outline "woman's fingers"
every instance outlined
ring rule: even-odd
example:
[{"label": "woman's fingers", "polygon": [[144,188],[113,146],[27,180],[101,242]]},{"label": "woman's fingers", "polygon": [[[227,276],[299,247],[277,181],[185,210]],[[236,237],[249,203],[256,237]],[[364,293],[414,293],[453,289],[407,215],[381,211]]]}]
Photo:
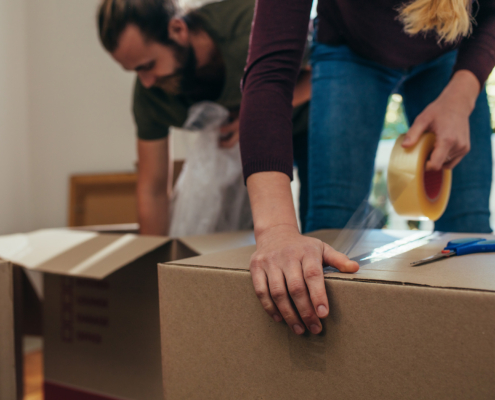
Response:
[{"label": "woman's fingers", "polygon": [[288,282],[286,287],[286,280],[282,271],[278,268],[272,268],[268,276],[268,280],[271,297],[275,303],[283,318],[294,333],[299,335],[305,332],[304,325],[298,315],[291,303],[287,289],[288,286],[291,291],[291,283]]},{"label": "woman's fingers", "polygon": [[269,316],[270,316],[277,322],[281,322],[283,319],[280,312],[273,301],[270,294],[268,284],[267,278],[266,274],[264,270],[260,268],[252,268],[251,271],[252,279],[255,292],[262,306]]},{"label": "woman's fingers", "polygon": [[318,256],[316,255],[308,255],[303,258],[302,270],[303,268],[304,279],[309,292],[313,308],[319,318],[325,318],[328,316],[329,304],[324,281],[322,259],[323,255]]},{"label": "woman's fingers", "polygon": [[258,238],[257,245],[257,250],[251,259],[250,269],[256,294],[264,309],[275,321],[284,319],[294,333],[301,334],[307,329],[314,334],[321,333],[322,327],[320,319],[328,316],[329,306],[323,274],[323,260],[327,263],[344,272],[354,272],[359,268],[357,263],[351,261],[344,255],[336,251],[326,244],[317,239],[303,236],[297,231],[288,230],[283,226]]},{"label": "woman's fingers", "polygon": [[402,143],[402,147],[410,147],[416,144],[421,136],[427,129],[431,121],[427,114],[423,111],[415,120],[409,129]]},{"label": "woman's fingers", "polygon": [[353,273],[359,270],[359,264],[355,261],[350,260],[347,256],[337,251],[330,246],[324,242],[323,256],[323,260],[326,264],[338,269],[340,272]]},{"label": "woman's fingers", "polygon": [[[299,315],[302,320],[311,333],[316,334],[320,333],[322,328],[321,323],[316,313],[315,308],[308,292],[309,287],[307,287],[308,281],[305,281],[306,275],[303,275],[303,270],[300,262],[296,262],[289,268],[285,272],[288,291],[293,302],[297,309]],[[323,276],[321,273],[321,286],[317,289],[322,289],[325,293],[325,289],[323,280]],[[322,269],[321,262],[320,263],[320,269]],[[320,292],[318,297],[322,297]],[[324,306],[328,307],[326,302]],[[314,281],[313,286],[317,283]],[[324,296],[326,300],[326,292]]]}]

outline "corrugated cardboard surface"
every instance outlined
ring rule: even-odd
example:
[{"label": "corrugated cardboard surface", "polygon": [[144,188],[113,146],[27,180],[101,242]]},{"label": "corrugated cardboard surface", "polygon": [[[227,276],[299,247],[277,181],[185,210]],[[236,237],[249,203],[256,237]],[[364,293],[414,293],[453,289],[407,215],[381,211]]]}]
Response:
[{"label": "corrugated cardboard surface", "polygon": [[90,392],[121,399],[152,400],[162,399],[160,346],[156,265],[160,260],[171,259],[172,246],[170,243],[162,248],[154,251],[106,278],[99,281],[48,274],[45,275],[45,379],[49,382],[86,390]]},{"label": "corrugated cardboard surface", "polygon": [[[157,275],[157,264],[166,260],[175,260],[198,254],[239,245],[252,243],[252,233],[245,232],[241,234],[205,236],[193,238],[191,243],[181,239],[167,240],[164,244],[101,280],[89,279],[56,274],[45,274],[45,378],[49,396],[46,400],[58,399],[69,391],[81,398],[107,398],[141,400],[163,400],[160,343]],[[67,268],[62,266],[76,264],[59,262],[61,274],[66,274]],[[75,252],[74,248],[62,256],[67,260],[71,252]],[[97,271],[107,271],[103,262]],[[50,260],[53,269],[55,257]],[[92,251],[85,251],[86,257]],[[98,235],[106,238],[110,235]]]},{"label": "corrugated cardboard surface", "polygon": [[198,254],[202,255],[234,249],[251,245],[255,245],[254,231],[239,231],[237,232],[225,232],[208,235],[189,236],[180,238],[180,241]]},{"label": "corrugated cardboard surface", "polygon": [[16,376],[15,345],[14,324],[13,273],[11,264],[7,262],[0,260],[0,356],[0,399],[17,399]]},{"label": "corrugated cardboard surface", "polygon": [[[472,234],[447,234],[440,234],[429,243],[413,250],[395,256],[391,258],[365,265],[356,274],[347,274],[335,272],[326,274],[326,278],[337,279],[393,282],[426,286],[495,291],[495,253],[475,254],[452,258],[416,267],[409,266],[411,262],[433,255],[441,251],[450,240],[466,237],[476,237],[494,239],[494,235]],[[230,269],[249,269],[249,258],[255,250],[255,245],[238,250],[233,250],[220,254],[214,254],[196,257],[181,262],[181,264]],[[351,255],[363,254],[371,250],[396,240],[397,236],[391,236],[381,231],[373,231],[372,234],[366,236],[363,241],[356,246]],[[330,244],[337,235],[338,231],[321,231],[310,234]]]},{"label": "corrugated cardboard surface", "polygon": [[147,253],[171,241],[171,239],[166,237],[138,235],[132,234],[99,234],[95,232],[89,232],[65,229],[45,229],[25,234],[6,235],[0,237],[0,257],[7,259],[18,265],[34,270],[51,273],[101,279]]},{"label": "corrugated cardboard surface", "polygon": [[[330,316],[324,322],[324,334],[296,336],[283,324],[275,323],[266,315],[255,296],[248,268],[252,247],[224,253],[199,257],[159,266],[159,275],[164,385],[167,400],[184,399],[414,399],[492,399],[495,391],[495,285],[492,273],[494,255],[475,255],[459,257],[422,267],[409,267],[408,263],[443,248],[448,240],[466,235],[443,235],[435,242],[396,257],[363,267],[360,273],[352,275],[336,273],[327,274],[325,281],[330,302]],[[322,232],[316,235],[322,238],[329,233]]]}]

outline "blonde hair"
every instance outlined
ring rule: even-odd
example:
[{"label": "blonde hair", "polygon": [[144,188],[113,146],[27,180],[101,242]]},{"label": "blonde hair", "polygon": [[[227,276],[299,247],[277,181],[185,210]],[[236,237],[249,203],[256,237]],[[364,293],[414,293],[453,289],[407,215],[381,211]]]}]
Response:
[{"label": "blonde hair", "polygon": [[453,43],[471,34],[472,28],[473,18],[471,14],[472,0],[414,0],[411,2],[403,5],[398,9],[399,13],[399,19],[404,25],[405,32],[411,35],[433,31],[437,34],[440,42]]}]

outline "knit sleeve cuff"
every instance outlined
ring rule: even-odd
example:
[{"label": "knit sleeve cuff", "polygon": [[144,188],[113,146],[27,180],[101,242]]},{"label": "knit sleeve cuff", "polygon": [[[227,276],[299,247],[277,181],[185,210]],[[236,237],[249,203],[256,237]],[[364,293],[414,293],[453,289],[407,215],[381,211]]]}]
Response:
[{"label": "knit sleeve cuff", "polygon": [[245,183],[249,176],[255,173],[262,172],[273,171],[277,172],[281,172],[289,176],[290,180],[293,181],[293,165],[285,160],[269,159],[256,159],[258,160],[253,160],[243,163],[243,171]]}]

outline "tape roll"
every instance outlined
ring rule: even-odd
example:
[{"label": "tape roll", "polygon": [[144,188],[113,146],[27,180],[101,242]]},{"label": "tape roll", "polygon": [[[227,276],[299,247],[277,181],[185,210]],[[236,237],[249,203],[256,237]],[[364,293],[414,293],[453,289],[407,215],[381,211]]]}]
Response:
[{"label": "tape roll", "polygon": [[438,220],[445,210],[450,196],[452,174],[452,170],[426,171],[425,166],[429,156],[434,148],[435,138],[434,133],[425,133],[413,148],[403,148],[402,145],[405,135],[400,135],[395,144],[390,158],[387,181],[389,197],[395,210],[399,215],[412,219],[422,219],[427,218],[434,221]]}]

